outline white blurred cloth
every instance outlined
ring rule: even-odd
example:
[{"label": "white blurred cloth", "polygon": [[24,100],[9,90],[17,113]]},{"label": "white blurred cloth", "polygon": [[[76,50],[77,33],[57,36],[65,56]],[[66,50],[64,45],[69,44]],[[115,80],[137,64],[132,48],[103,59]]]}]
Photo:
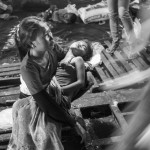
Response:
[{"label": "white blurred cloth", "polygon": [[3,110],[0,112],[0,129],[4,129],[5,130],[12,127],[13,120],[12,119],[12,108],[8,108]]}]

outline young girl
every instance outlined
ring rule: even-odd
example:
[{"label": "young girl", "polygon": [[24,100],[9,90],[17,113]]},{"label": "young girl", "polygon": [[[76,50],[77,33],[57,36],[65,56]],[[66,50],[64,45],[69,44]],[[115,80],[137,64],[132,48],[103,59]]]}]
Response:
[{"label": "young girl", "polygon": [[[20,24],[16,34],[16,43],[18,47],[21,59],[21,81],[20,92],[21,90],[20,98],[23,98],[14,103],[13,108],[13,124],[12,133],[9,144],[7,150],[25,149],[32,150],[34,149],[39,150],[62,150],[64,149],[61,142],[61,127],[62,123],[68,124],[71,126],[76,128],[78,134],[81,135],[83,140],[85,139],[85,131],[79,123],[77,122],[75,117],[71,116],[65,107],[62,107],[63,98],[61,94],[61,89],[60,89],[54,76],[55,75],[58,62],[60,60],[65,56],[62,50],[54,41],[51,33],[47,24],[40,19],[36,17],[26,17]],[[55,94],[52,95],[50,87],[50,82],[53,83],[54,90]]]},{"label": "young girl", "polygon": [[63,94],[65,97],[68,103],[69,107],[71,102],[78,97],[79,97],[83,94],[94,84],[91,77],[91,73],[86,71],[84,65],[85,61],[88,61],[92,55],[92,50],[87,42],[83,41],[80,41],[80,47],[75,47],[77,48],[70,47],[70,48],[65,57],[59,64],[55,75],[61,87]]},{"label": "young girl", "polygon": [[[55,75],[60,85],[63,92],[63,95],[68,103],[69,106],[69,108],[72,101],[78,98],[86,92],[94,83],[94,78],[92,74],[90,69],[93,68],[95,65],[101,63],[101,61],[100,52],[105,48],[101,45],[96,43],[89,42],[88,40],[80,40],[82,41],[77,41],[71,44],[70,47],[70,48],[66,55],[64,59],[60,62]],[[94,64],[91,60],[93,60],[94,57]],[[86,65],[87,68],[85,69],[84,65]],[[89,64],[91,68],[89,69]],[[98,58],[98,60],[95,59],[96,58]]]}]

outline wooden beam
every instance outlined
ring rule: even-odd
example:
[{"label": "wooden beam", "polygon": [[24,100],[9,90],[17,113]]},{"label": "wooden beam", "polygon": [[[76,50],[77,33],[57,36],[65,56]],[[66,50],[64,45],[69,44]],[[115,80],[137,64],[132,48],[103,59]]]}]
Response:
[{"label": "wooden beam", "polygon": [[111,55],[109,54],[105,51],[104,52],[105,56],[106,56],[112,65],[115,70],[116,70],[119,75],[123,74],[124,72],[125,74],[125,70],[122,70],[118,65]]},{"label": "wooden beam", "polygon": [[94,146],[98,146],[96,145],[100,146],[105,145],[110,145],[120,142],[121,138],[121,136],[115,136],[113,137],[101,139],[97,139],[93,140],[92,145]]},{"label": "wooden beam", "polygon": [[[117,49],[114,53],[117,58],[121,63],[126,70],[127,72],[131,70],[132,70],[132,66],[131,68],[130,66],[126,61],[125,59]],[[109,48],[111,45],[110,41],[104,41],[104,42]]]},{"label": "wooden beam", "polygon": [[20,74],[20,70],[16,70],[18,71],[13,71],[0,73],[0,77],[9,76],[19,75]]},{"label": "wooden beam", "polygon": [[0,97],[9,96],[13,95],[17,95],[21,92],[18,90],[13,90],[11,91],[6,91],[0,92]]},{"label": "wooden beam", "polygon": [[107,69],[111,74],[114,78],[118,77],[119,75],[116,71],[112,66],[108,59],[107,58],[104,54],[104,52],[101,53],[103,63],[106,67]]},{"label": "wooden beam", "polygon": [[98,67],[95,67],[96,72],[100,75],[99,76],[103,82],[107,81],[109,79],[105,73],[102,69],[101,66],[96,66]]},{"label": "wooden beam", "polygon": [[19,85],[20,83],[20,77],[7,77],[5,78],[0,78],[0,86],[13,85],[14,84],[15,85]]},{"label": "wooden beam", "polygon": [[110,105],[110,107],[115,117],[119,124],[122,129],[123,133],[125,133],[128,127],[128,125],[125,119],[124,118],[124,117],[121,113],[117,106],[113,105]]},{"label": "wooden beam", "polygon": [[5,68],[1,68],[0,70],[0,74],[1,73],[12,71],[16,71],[20,70],[20,66],[15,67],[17,66],[14,67]]}]

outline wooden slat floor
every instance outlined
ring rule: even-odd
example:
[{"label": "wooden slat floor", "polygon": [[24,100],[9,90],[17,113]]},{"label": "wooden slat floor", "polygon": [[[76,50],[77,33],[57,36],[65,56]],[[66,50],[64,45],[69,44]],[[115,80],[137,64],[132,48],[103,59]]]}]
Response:
[{"label": "wooden slat floor", "polygon": [[[105,146],[113,144],[119,141],[120,139],[120,135],[123,134],[126,130],[128,126],[128,124],[127,120],[124,116],[131,116],[134,112],[135,111],[123,112],[121,111],[123,107],[119,107],[124,103],[118,103],[118,105],[114,105],[112,102],[108,102],[106,101],[104,105],[104,103],[100,104],[100,106],[97,105],[93,106],[88,106],[84,108],[83,107],[76,109],[76,110],[81,117],[85,120],[87,126],[86,127],[88,131],[87,134],[87,140],[84,144],[86,150],[93,150],[96,148],[94,147],[105,149]],[[115,80],[127,75],[129,73],[136,70],[140,71],[144,71],[148,69],[150,64],[150,58],[149,49],[145,50],[142,51],[140,56],[137,58],[133,60],[129,60],[127,59],[127,55],[126,46],[122,43],[116,52],[112,56],[104,51],[102,53],[102,61],[103,61],[102,65],[96,67],[94,73],[93,71],[93,75],[98,86],[101,88],[100,84],[104,86],[106,87],[105,88],[100,89],[103,90],[101,91],[111,89],[111,87],[107,87],[105,85],[105,83]],[[19,79],[20,67],[20,63],[15,63],[13,64],[0,66],[0,111],[9,107],[12,107],[12,104],[18,99],[19,91],[19,86],[20,82]],[[110,116],[111,118],[112,116],[115,121],[115,127],[120,127],[121,133],[121,134],[112,136],[111,135],[102,137],[95,132],[95,127],[91,128],[91,124],[96,122],[94,122],[96,118],[99,119],[103,118],[104,119],[108,119],[106,118]],[[6,149],[10,137],[11,131],[11,127],[10,129],[4,130],[0,130],[0,150],[2,150]],[[85,114],[92,113],[91,111],[95,111],[96,116],[99,113],[98,117],[93,117],[89,115],[87,119],[84,115],[84,114],[85,110],[87,111]],[[105,41],[104,44],[108,46],[110,45],[110,41]],[[89,120],[92,120],[93,118],[93,122],[89,122]],[[106,112],[101,114],[100,112]],[[101,128],[101,125],[98,126]]]}]

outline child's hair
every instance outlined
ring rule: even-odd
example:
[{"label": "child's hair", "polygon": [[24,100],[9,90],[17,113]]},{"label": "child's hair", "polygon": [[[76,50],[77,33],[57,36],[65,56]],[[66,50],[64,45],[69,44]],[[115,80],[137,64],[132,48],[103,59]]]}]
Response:
[{"label": "child's hair", "polygon": [[[92,56],[93,51],[92,50],[91,45],[89,41],[85,39],[86,40],[82,40],[87,44],[87,48],[85,49],[86,53],[86,54],[82,56],[82,57],[84,61],[88,61]],[[78,48],[71,48],[72,50],[72,52],[74,56],[78,56]]]},{"label": "child's hair", "polygon": [[71,24],[76,22],[77,18],[76,14],[72,13],[70,13],[70,19],[68,20],[68,24]]},{"label": "child's hair", "polygon": [[31,17],[27,17],[23,19],[19,25],[18,29],[16,31],[15,38],[16,44],[18,48],[21,61],[22,61],[22,60],[25,56],[32,46],[32,40],[33,42],[36,38],[39,32],[46,30],[41,26],[39,22],[42,21],[41,19],[35,16],[29,16]]}]

